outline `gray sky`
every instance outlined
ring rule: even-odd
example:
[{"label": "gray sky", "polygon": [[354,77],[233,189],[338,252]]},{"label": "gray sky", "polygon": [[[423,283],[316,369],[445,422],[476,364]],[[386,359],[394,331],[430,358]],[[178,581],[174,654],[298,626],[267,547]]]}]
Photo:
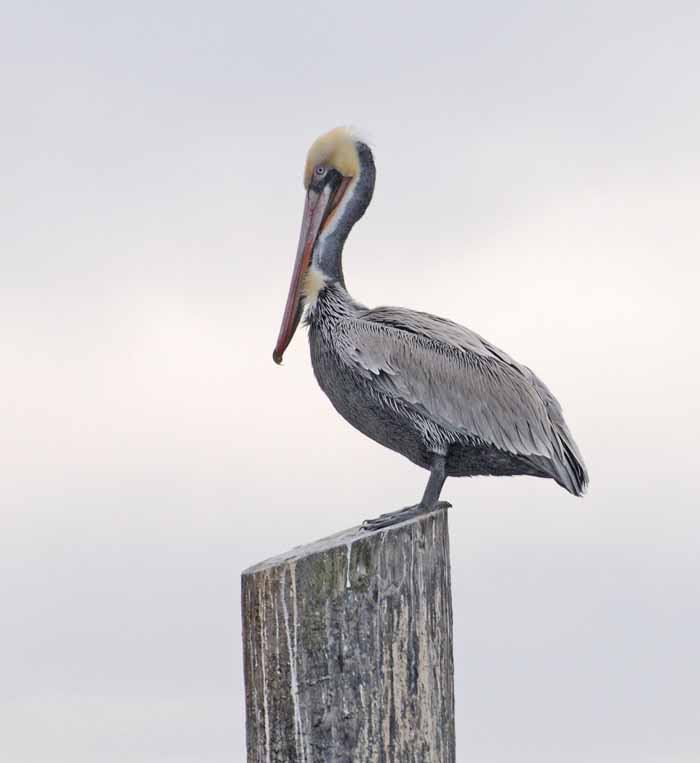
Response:
[{"label": "gray sky", "polygon": [[700,521],[697,480],[698,260],[700,11],[696,2],[282,4],[125,2],[108,6],[70,2],[14,4],[1,30],[0,333],[2,508],[0,515],[0,757],[13,763],[221,763],[245,759],[238,574],[253,562],[417,500],[427,473],[361,436],[340,419],[315,384],[301,331],[278,369],[271,360],[292,264],[303,199],[301,176],[307,146],[320,133],[341,123],[358,126],[374,145],[379,177],[374,202],[346,248],[346,276],[353,295],[370,305],[389,303],[429,310],[466,324],[533,368],[558,395],[592,474],[590,495],[577,501],[551,482],[524,478],[447,481],[451,513],[459,761],[489,763],[695,763],[699,758]]}]

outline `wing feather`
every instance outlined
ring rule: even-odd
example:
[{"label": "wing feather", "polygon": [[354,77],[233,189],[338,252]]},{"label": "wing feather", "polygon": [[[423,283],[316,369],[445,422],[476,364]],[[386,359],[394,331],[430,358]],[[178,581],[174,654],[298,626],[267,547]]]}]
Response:
[{"label": "wing feather", "polygon": [[389,307],[370,309],[343,321],[345,357],[362,373],[371,377],[388,396],[401,398],[444,427],[481,440],[513,454],[544,457],[556,464],[557,475],[571,492],[580,493],[588,480],[582,459],[564,421],[559,403],[540,380],[528,369],[475,333],[453,322],[425,313]]}]

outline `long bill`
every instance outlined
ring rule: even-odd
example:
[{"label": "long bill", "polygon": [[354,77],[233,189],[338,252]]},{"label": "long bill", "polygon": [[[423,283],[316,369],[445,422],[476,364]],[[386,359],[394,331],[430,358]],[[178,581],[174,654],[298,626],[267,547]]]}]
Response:
[{"label": "long bill", "polygon": [[273,354],[274,363],[280,364],[284,353],[290,342],[298,326],[303,310],[303,306],[301,301],[303,280],[311,262],[312,253],[327,212],[330,208],[333,195],[332,189],[327,185],[319,192],[309,189],[306,198],[298,247],[288,295],[278,338]]}]

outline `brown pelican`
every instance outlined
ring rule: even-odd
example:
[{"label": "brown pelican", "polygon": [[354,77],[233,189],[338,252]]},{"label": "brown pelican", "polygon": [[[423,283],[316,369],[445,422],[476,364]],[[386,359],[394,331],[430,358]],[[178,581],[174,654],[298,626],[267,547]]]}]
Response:
[{"label": "brown pelican", "polygon": [[446,476],[525,475],[550,478],[574,495],[582,495],[589,481],[585,465],[564,420],[560,404],[535,374],[479,335],[455,323],[430,314],[394,307],[368,308],[354,300],[347,291],[342,268],[342,248],[353,225],[362,217],[372,198],[376,167],[369,147],[345,128],[337,128],[317,139],[309,149],[303,181],[307,192],[298,249],[280,332],[272,358],[279,364],[306,309],[312,364],[317,381],[342,417],[364,434],[431,472],[420,503],[364,522],[366,529],[378,529],[448,504],[438,501]]}]

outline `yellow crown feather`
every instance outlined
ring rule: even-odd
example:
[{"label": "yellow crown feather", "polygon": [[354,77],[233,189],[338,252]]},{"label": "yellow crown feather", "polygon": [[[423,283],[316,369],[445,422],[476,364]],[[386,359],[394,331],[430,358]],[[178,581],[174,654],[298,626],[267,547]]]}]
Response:
[{"label": "yellow crown feather", "polygon": [[338,127],[322,135],[314,142],[309,150],[307,157],[304,176],[304,186],[308,188],[315,167],[320,164],[326,164],[333,167],[345,177],[353,177],[359,174],[360,168],[359,158],[356,146],[356,139],[351,130],[345,127]]}]

